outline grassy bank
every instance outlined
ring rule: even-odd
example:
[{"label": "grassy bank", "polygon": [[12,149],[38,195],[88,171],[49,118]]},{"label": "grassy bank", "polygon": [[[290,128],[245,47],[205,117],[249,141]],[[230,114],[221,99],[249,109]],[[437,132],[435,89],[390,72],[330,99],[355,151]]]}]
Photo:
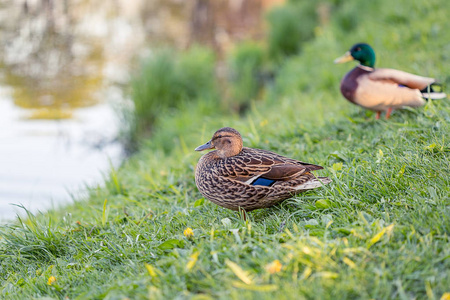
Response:
[{"label": "grassy bank", "polygon": [[[45,297],[79,299],[214,299],[274,299],[335,299],[339,298],[384,299],[439,299],[450,287],[450,177],[450,100],[431,102],[419,109],[396,111],[390,120],[375,121],[373,114],[347,103],[339,93],[339,80],[352,65],[333,66],[332,61],[356,42],[365,41],[373,45],[377,53],[377,66],[391,67],[438,78],[449,84],[450,55],[450,26],[445,9],[447,1],[381,1],[336,1],[327,3],[328,15],[313,22],[313,34],[287,53],[272,49],[269,42],[264,46],[268,56],[259,58],[254,64],[275,71],[274,80],[265,86],[242,92],[238,86],[232,93],[260,99],[250,101],[244,115],[238,110],[226,114],[227,104],[208,94],[177,94],[181,100],[152,121],[152,137],[141,141],[140,151],[107,179],[105,187],[91,189],[88,196],[59,211],[53,211],[0,229],[0,277],[2,298],[18,299]],[[202,198],[194,184],[194,169],[199,156],[193,149],[208,140],[214,131],[223,126],[231,126],[243,133],[245,145],[272,150],[284,155],[325,166],[318,174],[333,177],[332,184],[291,199],[275,207],[250,213],[248,221],[242,221],[236,213],[219,207]],[[193,237],[184,236],[185,228],[193,229]]]}]

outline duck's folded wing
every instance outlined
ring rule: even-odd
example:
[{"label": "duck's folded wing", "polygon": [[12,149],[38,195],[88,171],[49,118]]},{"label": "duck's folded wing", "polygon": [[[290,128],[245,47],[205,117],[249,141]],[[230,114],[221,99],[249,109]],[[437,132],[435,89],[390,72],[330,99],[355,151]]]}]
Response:
[{"label": "duck's folded wing", "polygon": [[284,164],[279,164],[271,167],[269,171],[263,174],[260,175],[263,177],[269,179],[280,181],[284,181],[289,180],[295,178],[308,171],[306,167],[300,165]]},{"label": "duck's folded wing", "polygon": [[425,88],[429,85],[435,82],[434,78],[425,77],[417,75],[394,69],[380,68],[381,69],[376,69],[368,75],[371,80],[378,81],[390,82],[405,86],[413,89],[417,89],[421,90]]},{"label": "duck's folded wing", "polygon": [[255,185],[270,186],[279,181],[287,181],[296,178],[309,171],[303,166],[299,165],[285,164],[279,164],[268,167],[261,167],[257,168],[253,167],[248,167],[237,173],[233,179],[237,180],[250,185]]},{"label": "duck's folded wing", "polygon": [[234,166],[234,173],[231,177],[235,180],[252,185],[257,185],[270,186],[279,181],[285,181],[292,180],[310,171],[318,169],[322,169],[322,167],[314,165],[301,165],[298,161],[292,160],[293,163],[283,161],[276,159],[257,159],[253,158],[245,163],[241,162],[236,162]]},{"label": "duck's folded wing", "polygon": [[285,157],[276,153],[267,150],[259,149],[252,149],[244,147],[246,152],[251,154],[249,159],[248,164],[252,166],[259,165],[271,166],[281,164],[301,166],[305,167],[309,171],[320,170],[324,168],[321,166],[308,163]]}]

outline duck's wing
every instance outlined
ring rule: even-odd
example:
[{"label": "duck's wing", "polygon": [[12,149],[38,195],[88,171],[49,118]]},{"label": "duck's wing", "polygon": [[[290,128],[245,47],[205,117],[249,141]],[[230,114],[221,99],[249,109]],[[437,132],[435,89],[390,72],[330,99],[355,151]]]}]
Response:
[{"label": "duck's wing", "polygon": [[258,149],[244,148],[240,155],[230,158],[233,161],[229,164],[233,166],[229,176],[236,180],[252,185],[257,185],[270,186],[279,181],[286,181],[293,180],[303,175],[315,170],[323,169],[323,167],[307,163],[302,162],[282,156],[272,152]]},{"label": "duck's wing", "polygon": [[289,158],[267,150],[259,149],[248,148],[244,147],[243,149],[243,153],[249,152],[251,157],[256,159],[256,165],[261,161],[267,164],[271,164],[275,165],[282,164],[296,165],[304,167],[307,171],[311,171],[323,169],[323,167],[318,165],[313,164]]},{"label": "duck's wing", "polygon": [[379,68],[368,74],[369,79],[375,81],[388,82],[408,87],[413,89],[417,89],[421,90],[425,88],[429,85],[435,82],[434,78],[420,76],[398,70],[385,68]]}]

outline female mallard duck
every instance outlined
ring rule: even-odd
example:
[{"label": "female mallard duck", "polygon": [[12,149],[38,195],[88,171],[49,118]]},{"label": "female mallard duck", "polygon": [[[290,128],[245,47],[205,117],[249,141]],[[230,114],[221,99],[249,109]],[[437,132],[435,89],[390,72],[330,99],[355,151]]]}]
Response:
[{"label": "female mallard duck", "polygon": [[323,167],[290,159],[269,151],[244,147],[240,133],[233,128],[225,127],[215,132],[211,140],[195,149],[197,151],[209,149],[217,149],[202,156],[197,165],[195,173],[195,181],[199,190],[204,197],[216,204],[232,210],[242,209],[246,211],[262,208],[267,208],[304,191],[316,188],[332,181],[326,177],[315,177],[310,171],[323,169]]},{"label": "female mallard duck", "polygon": [[374,51],[370,45],[363,43],[359,43],[355,45],[341,57],[337,58],[334,62],[341,63],[353,60],[358,60],[360,64],[346,74],[341,83],[340,89],[344,97],[353,103],[377,112],[376,119],[379,119],[381,112],[386,110],[386,119],[388,119],[393,109],[401,108],[405,106],[418,107],[426,104],[424,99],[441,99],[446,97],[446,93],[440,93],[433,91],[432,86],[436,87],[434,78],[424,77],[393,69],[374,69],[375,55]]}]

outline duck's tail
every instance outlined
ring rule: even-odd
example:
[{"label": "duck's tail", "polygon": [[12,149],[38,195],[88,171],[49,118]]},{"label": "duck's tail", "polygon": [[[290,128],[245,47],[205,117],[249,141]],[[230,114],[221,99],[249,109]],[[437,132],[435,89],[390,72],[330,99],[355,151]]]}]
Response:
[{"label": "duck's tail", "polygon": [[437,100],[446,98],[448,96],[443,92],[443,88],[441,84],[435,82],[429,85],[425,88],[420,91],[422,95],[422,97],[426,100],[432,99],[433,100]]},{"label": "duck's tail", "polygon": [[297,186],[294,188],[297,190],[308,190],[313,189],[319,187],[321,187],[333,181],[330,178],[326,177],[317,177],[313,179]]}]

